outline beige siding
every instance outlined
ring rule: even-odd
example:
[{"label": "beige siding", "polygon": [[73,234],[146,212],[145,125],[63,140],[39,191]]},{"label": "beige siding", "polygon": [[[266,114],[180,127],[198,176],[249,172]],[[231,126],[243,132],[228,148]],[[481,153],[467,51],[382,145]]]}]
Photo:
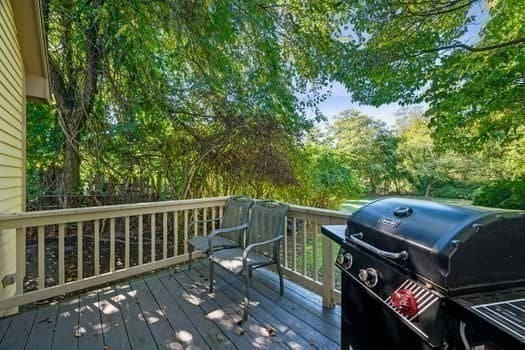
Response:
[{"label": "beige siding", "polygon": [[[24,72],[22,59],[13,18],[13,13],[10,0],[0,0],[0,213],[15,212],[22,211],[24,206],[24,187],[25,109]],[[0,279],[6,275],[16,272],[16,242],[14,230],[2,230],[0,234]],[[4,288],[0,284],[0,298],[15,294],[15,284]]]}]

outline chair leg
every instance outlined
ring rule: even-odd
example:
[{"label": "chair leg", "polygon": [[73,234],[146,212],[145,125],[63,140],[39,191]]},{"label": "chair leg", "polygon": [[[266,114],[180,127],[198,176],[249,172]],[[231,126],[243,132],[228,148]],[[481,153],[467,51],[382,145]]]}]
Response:
[{"label": "chair leg", "polygon": [[276,268],[278,272],[280,285],[280,295],[283,295],[284,293],[284,285],[282,269],[279,262],[276,263]]},{"label": "chair leg", "polygon": [[209,261],[209,291],[210,293],[213,292],[214,271],[214,263],[210,258]]},{"label": "chair leg", "polygon": [[243,322],[247,320],[248,316],[249,296],[250,280],[251,270],[250,268],[248,273],[244,272],[244,306],[242,320]]},{"label": "chair leg", "polygon": [[192,259],[193,247],[191,244],[188,244],[189,261],[188,262],[188,270],[191,270]]}]

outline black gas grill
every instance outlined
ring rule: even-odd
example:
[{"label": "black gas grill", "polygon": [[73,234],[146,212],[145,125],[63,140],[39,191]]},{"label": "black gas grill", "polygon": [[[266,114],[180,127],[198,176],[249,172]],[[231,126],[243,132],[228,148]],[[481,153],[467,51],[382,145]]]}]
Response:
[{"label": "black gas grill", "polygon": [[349,217],[346,226],[324,226],[322,232],[342,246],[335,265],[342,270],[342,310],[341,339],[342,349],[514,349],[525,349],[525,212],[445,205],[434,202],[402,198],[385,198],[364,206]]}]

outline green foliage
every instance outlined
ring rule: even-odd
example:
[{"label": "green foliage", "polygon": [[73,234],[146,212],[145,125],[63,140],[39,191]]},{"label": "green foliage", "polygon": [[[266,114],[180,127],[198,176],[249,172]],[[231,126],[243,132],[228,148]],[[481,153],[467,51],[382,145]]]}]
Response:
[{"label": "green foliage", "polygon": [[436,144],[439,148],[474,152],[489,140],[510,141],[525,122],[524,100],[525,96],[524,80],[525,64],[525,13],[522,0],[491,1],[487,2],[479,0],[399,2],[386,0],[370,1],[359,0],[346,2],[345,17],[350,39],[344,44],[335,67],[334,76],[350,90],[355,101],[375,105],[393,102],[404,104],[424,102],[429,106],[428,112]]},{"label": "green foliage", "polygon": [[473,204],[484,206],[505,208],[510,209],[525,209],[525,178],[512,181],[499,180],[491,182],[481,187],[474,192],[473,199]]},{"label": "green foliage", "polygon": [[330,128],[329,133],[334,140],[336,149],[347,157],[351,166],[358,171],[362,182],[367,186],[369,192],[375,193],[384,192],[388,192],[391,185],[399,187],[400,170],[398,166],[398,159],[396,151],[398,139],[394,137],[386,127],[385,123],[377,121],[370,117],[359,113],[355,111],[343,111],[336,119]]},{"label": "green foliage", "polygon": [[455,199],[459,199],[472,200],[473,193],[479,186],[479,184],[473,184],[466,182],[452,179],[448,182],[443,184],[436,184],[431,192],[432,197]]},{"label": "green foliage", "polygon": [[79,186],[92,192],[102,191],[95,186],[101,184],[117,192],[137,189],[162,194],[163,199],[227,193],[238,187],[235,180],[249,178],[248,189],[262,196],[273,187],[294,183],[290,156],[304,132],[310,128],[313,122],[305,112],[324,98],[320,88],[327,84],[329,74],[323,66],[334,51],[329,38],[341,22],[333,20],[337,1],[264,2],[122,1],[45,0],[46,19],[52,87],[62,131],[66,140],[63,152],[66,192],[77,191]]},{"label": "green foliage", "polygon": [[29,102],[27,103],[27,121],[26,136],[27,140],[26,151],[26,190],[29,197],[39,195],[45,194],[55,188],[55,183],[60,180],[56,177],[60,174],[60,168],[62,161],[60,157],[60,151],[63,141],[59,126],[54,112],[51,106]]},{"label": "green foliage", "polygon": [[293,203],[323,208],[330,208],[337,209],[341,203],[343,199],[356,197],[363,193],[364,188],[360,183],[356,171],[350,166],[346,157],[339,152],[324,145],[318,140],[310,140],[300,152],[296,154],[294,171],[297,176],[297,184],[292,187],[285,188],[277,193],[283,200]]}]

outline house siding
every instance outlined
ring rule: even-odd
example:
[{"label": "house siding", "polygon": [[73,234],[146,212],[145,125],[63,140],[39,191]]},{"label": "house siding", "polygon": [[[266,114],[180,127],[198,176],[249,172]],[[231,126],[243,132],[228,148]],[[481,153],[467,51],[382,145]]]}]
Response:
[{"label": "house siding", "polygon": [[[0,134],[0,213],[11,213],[23,211],[24,207],[25,187],[25,105],[25,77],[24,66],[20,50],[11,2],[7,0],[0,0]],[[16,272],[16,245],[15,232],[11,230],[2,230],[0,234],[0,279],[9,274]],[[15,294],[15,284],[4,288],[0,283],[0,298]],[[11,310],[3,313],[10,313],[17,310]]]}]

